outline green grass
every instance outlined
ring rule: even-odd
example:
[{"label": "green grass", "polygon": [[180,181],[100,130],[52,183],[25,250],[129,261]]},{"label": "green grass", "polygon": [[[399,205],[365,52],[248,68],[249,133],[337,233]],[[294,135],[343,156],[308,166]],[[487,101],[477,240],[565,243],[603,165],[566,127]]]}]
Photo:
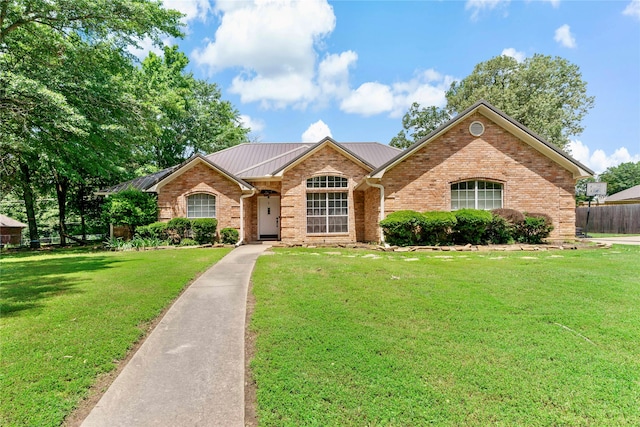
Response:
[{"label": "green grass", "polygon": [[261,426],[376,426],[487,426],[601,426],[640,426],[640,248],[616,245],[612,250],[470,253],[375,253],[373,258],[365,258],[368,252],[356,251],[311,249],[276,249],[274,256],[259,258],[254,275],[256,306],[251,326],[258,335],[252,369],[257,385],[258,416]]},{"label": "green grass", "polygon": [[179,293],[191,279],[228,253],[228,249],[186,249],[142,252],[110,252],[64,251],[49,253],[26,253],[2,256],[0,263],[1,273],[0,306],[0,426],[58,426],[88,392],[98,375],[112,370],[144,332],[144,325],[156,317]]},{"label": "green grass", "polygon": [[589,237],[592,238],[599,238],[620,237],[629,237],[636,236],[639,234],[626,234],[606,233],[593,233],[589,232]]}]

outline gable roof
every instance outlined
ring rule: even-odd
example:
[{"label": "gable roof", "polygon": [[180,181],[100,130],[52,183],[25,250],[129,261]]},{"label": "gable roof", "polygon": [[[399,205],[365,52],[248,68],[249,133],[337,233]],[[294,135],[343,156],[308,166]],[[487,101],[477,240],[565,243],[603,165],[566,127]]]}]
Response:
[{"label": "gable roof", "polygon": [[605,199],[605,203],[610,202],[633,201],[640,201],[640,185],[636,185],[627,189],[613,194],[613,195],[609,196]]},{"label": "gable roof", "polygon": [[482,99],[470,107],[420,140],[392,159],[382,165],[370,173],[369,178],[381,178],[387,170],[391,169],[446,132],[458,123],[476,112],[491,120],[539,152],[573,173],[574,178],[582,178],[594,175],[594,172],[567,154],[503,112]]},{"label": "gable roof", "polygon": [[308,156],[326,144],[331,144],[346,156],[363,165],[368,170],[372,170],[397,155],[402,150],[375,142],[367,142],[339,143],[328,137],[316,143],[244,143],[204,156],[199,154],[178,165],[101,190],[96,195],[108,195],[131,187],[145,191],[153,192],[170,180],[181,174],[196,157],[205,161],[208,165],[239,184],[242,188],[254,188],[244,180],[273,177],[279,172]]},{"label": "gable roof", "polygon": [[5,215],[1,214],[0,215],[0,226],[5,227],[27,228],[27,225]]},{"label": "gable roof", "polygon": [[252,185],[237,177],[214,163],[201,154],[196,154],[182,164],[172,172],[161,179],[155,184],[147,189],[147,191],[156,191],[161,187],[172,181],[197,164],[202,163],[221,174],[230,180],[238,184],[243,191],[254,189]]},{"label": "gable roof", "polygon": [[369,171],[376,169],[373,165],[344,146],[338,143],[330,137],[326,137],[309,148],[298,156],[274,171],[272,175],[277,176],[281,176],[286,170],[295,166],[311,156],[326,146],[330,146],[334,148],[339,152],[345,156]]}]

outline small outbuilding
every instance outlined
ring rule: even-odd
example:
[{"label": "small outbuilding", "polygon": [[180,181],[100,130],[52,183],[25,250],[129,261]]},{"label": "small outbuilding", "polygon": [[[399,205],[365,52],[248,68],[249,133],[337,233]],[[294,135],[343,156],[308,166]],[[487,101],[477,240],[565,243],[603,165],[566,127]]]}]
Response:
[{"label": "small outbuilding", "polygon": [[3,246],[7,244],[18,245],[21,243],[22,230],[27,227],[27,225],[9,217],[5,215],[0,214],[0,242]]}]

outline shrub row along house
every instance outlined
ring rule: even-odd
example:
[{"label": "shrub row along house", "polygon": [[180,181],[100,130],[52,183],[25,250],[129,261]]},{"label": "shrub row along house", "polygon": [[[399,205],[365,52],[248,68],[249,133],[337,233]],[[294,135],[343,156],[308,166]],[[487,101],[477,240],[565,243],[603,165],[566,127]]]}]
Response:
[{"label": "shrub row along house", "polygon": [[279,240],[290,243],[333,243],[378,242],[383,239],[378,223],[390,213],[401,210],[430,211],[448,211],[463,208],[487,209],[508,208],[526,212],[542,212],[552,217],[554,229],[551,238],[573,237],[575,233],[574,187],[577,179],[593,175],[592,171],[485,101],[480,101],[404,151],[378,143],[339,143],[328,137],[316,143],[247,143],[205,156],[197,155],[177,166],[106,189],[101,194],[108,194],[132,187],[157,194],[160,221],[167,221],[175,217],[216,217],[220,228],[232,227],[239,230],[241,241]]}]

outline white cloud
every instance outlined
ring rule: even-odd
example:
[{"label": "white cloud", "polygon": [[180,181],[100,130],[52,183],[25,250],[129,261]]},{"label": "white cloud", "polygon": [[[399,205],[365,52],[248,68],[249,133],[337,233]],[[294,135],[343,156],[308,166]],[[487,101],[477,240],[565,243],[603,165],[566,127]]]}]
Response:
[{"label": "white cloud", "polygon": [[323,95],[328,96],[334,96],[340,98],[348,95],[350,90],[349,83],[349,69],[354,66],[358,58],[358,54],[350,50],[339,54],[328,54],[318,67],[318,84]]},{"label": "white cloud", "polygon": [[612,155],[607,155],[603,150],[599,149],[595,150],[592,154],[588,146],[578,140],[571,140],[567,147],[575,159],[592,169],[598,174],[610,167],[616,166],[622,163],[632,162],[636,162],[640,161],[640,154],[631,155],[626,147],[621,147],[615,150]]},{"label": "white cloud", "polygon": [[[163,56],[163,50],[161,46],[155,45],[151,39],[148,37],[138,42],[139,46],[138,48],[131,46],[130,45],[127,49],[131,54],[137,57],[141,61],[147,57],[151,51],[152,52],[159,56]],[[162,41],[163,45],[167,46],[171,44],[171,39],[166,39]]]},{"label": "white cloud", "polygon": [[166,9],[175,9],[186,15],[183,19],[186,22],[196,19],[204,21],[209,13],[213,9],[209,1],[210,0],[163,0],[163,7]]},{"label": "white cloud", "polygon": [[623,14],[626,15],[633,17],[639,20],[640,20],[640,0],[632,0],[623,11]]},{"label": "white cloud", "polygon": [[467,0],[465,6],[465,10],[472,10],[471,20],[476,20],[482,10],[491,10],[495,9],[500,6],[505,6],[509,4],[510,0]]},{"label": "white cloud", "polygon": [[525,53],[523,52],[518,51],[514,48],[506,48],[502,51],[501,55],[510,57],[515,59],[519,63],[523,62],[526,57]]},{"label": "white cloud", "polygon": [[345,112],[359,114],[365,116],[369,116],[390,111],[393,106],[393,95],[389,86],[375,82],[368,82],[363,84],[354,91],[341,102],[340,109]]},{"label": "white cloud", "polygon": [[317,142],[326,137],[332,137],[331,131],[327,124],[325,124],[322,120],[318,120],[318,121],[310,125],[305,132],[301,135],[302,142]]},{"label": "white cloud", "polygon": [[446,103],[445,93],[455,78],[443,75],[432,69],[429,69],[418,74],[408,81],[395,83],[391,85],[382,84],[378,82],[368,82],[363,84],[344,98],[340,105],[340,109],[344,112],[366,116],[384,113],[388,113],[391,117],[399,117],[406,112],[414,101],[424,106],[433,106],[444,107]]},{"label": "white cloud", "polygon": [[335,17],[332,7],[324,0],[256,0],[252,2],[226,2],[216,5],[221,17],[221,22],[215,34],[215,38],[203,48],[193,50],[192,57],[197,64],[208,67],[211,72],[234,67],[241,67],[243,72],[234,79],[230,92],[239,94],[242,102],[252,102],[258,100],[266,107],[272,106],[281,107],[291,104],[304,106],[318,95],[313,81],[317,56],[314,46],[335,29]]},{"label": "white cloud", "polygon": [[575,37],[571,33],[569,25],[565,24],[558,28],[555,32],[554,40],[559,43],[563,46],[569,48],[573,48],[577,47]]},{"label": "white cloud", "polygon": [[263,120],[253,118],[247,115],[240,115],[239,118],[242,126],[251,129],[251,133],[258,133],[265,129],[265,124]]}]

